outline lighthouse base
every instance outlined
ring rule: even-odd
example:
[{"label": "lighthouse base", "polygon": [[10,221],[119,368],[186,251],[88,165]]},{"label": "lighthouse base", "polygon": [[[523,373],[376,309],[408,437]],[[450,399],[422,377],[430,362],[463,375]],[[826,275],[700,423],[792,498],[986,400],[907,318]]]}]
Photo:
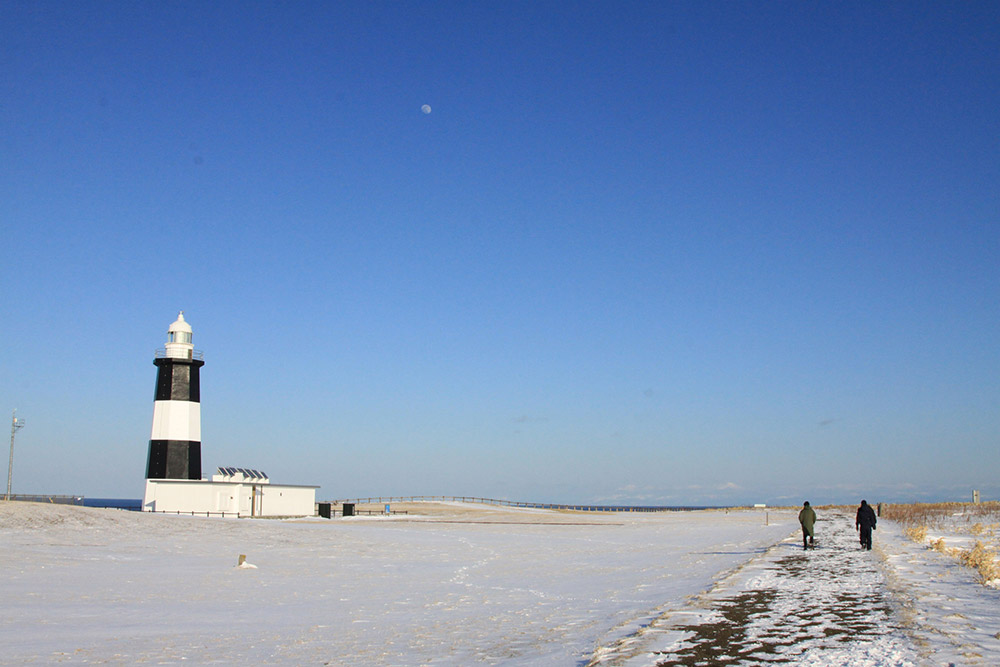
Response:
[{"label": "lighthouse base", "polygon": [[201,458],[200,453],[201,443],[192,441],[162,440],[150,440],[146,479],[178,479],[201,480]]}]

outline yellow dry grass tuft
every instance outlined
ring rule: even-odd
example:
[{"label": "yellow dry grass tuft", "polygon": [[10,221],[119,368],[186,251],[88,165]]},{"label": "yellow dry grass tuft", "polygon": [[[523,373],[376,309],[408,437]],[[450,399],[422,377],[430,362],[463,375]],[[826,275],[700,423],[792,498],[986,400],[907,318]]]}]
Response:
[{"label": "yellow dry grass tuft", "polygon": [[915,542],[922,543],[927,539],[927,534],[928,530],[926,526],[920,525],[916,525],[912,526],[907,526],[904,530],[905,534],[912,540]]},{"label": "yellow dry grass tuft", "polygon": [[976,570],[980,577],[982,584],[992,580],[1000,578],[1000,566],[997,562],[995,554],[981,542],[977,540],[972,549],[959,551],[958,557],[962,564]]}]

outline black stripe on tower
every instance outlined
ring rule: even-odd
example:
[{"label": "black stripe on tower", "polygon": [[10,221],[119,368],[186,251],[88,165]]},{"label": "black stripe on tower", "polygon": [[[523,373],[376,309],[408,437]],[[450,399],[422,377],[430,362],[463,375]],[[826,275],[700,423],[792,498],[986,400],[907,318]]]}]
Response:
[{"label": "black stripe on tower", "polygon": [[204,361],[167,358],[156,358],[153,363],[158,367],[156,388],[154,401],[169,400],[195,402],[200,402],[200,367],[204,366]]},{"label": "black stripe on tower", "polygon": [[190,441],[160,440],[150,440],[146,479],[182,479],[201,480],[201,469],[200,442]]}]

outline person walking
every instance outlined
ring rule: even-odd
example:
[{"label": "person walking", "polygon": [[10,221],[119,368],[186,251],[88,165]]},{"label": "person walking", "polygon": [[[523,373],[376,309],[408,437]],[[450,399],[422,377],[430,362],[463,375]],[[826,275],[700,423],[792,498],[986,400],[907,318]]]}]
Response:
[{"label": "person walking", "polygon": [[803,548],[807,549],[814,546],[814,525],[816,521],[816,514],[808,501],[805,501],[803,507],[799,513],[798,518],[802,528],[803,536]]},{"label": "person walking", "polygon": [[867,504],[866,500],[862,500],[856,515],[856,528],[859,532],[861,547],[864,550],[871,550],[872,546],[872,531],[875,529],[877,521],[876,515],[872,507]]}]

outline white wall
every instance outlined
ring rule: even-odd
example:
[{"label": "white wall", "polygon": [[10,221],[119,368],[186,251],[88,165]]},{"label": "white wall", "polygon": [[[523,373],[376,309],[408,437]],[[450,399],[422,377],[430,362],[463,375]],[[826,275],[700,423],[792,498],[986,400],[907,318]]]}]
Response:
[{"label": "white wall", "polygon": [[[203,480],[162,480],[148,479],[143,501],[143,511],[194,513],[223,513],[244,516],[260,516],[311,516],[315,514],[315,487],[262,484],[211,482]],[[255,485],[257,498],[255,503],[252,498]]]},{"label": "white wall", "polygon": [[143,505],[143,511],[196,512],[235,512],[235,507],[219,507],[219,496],[228,497],[230,489],[222,489],[215,485],[198,480],[158,480],[148,479],[146,483]]},{"label": "white wall", "polygon": [[260,516],[294,516],[313,515],[315,511],[315,487],[297,487],[268,484],[257,487],[262,493],[258,510]]}]

